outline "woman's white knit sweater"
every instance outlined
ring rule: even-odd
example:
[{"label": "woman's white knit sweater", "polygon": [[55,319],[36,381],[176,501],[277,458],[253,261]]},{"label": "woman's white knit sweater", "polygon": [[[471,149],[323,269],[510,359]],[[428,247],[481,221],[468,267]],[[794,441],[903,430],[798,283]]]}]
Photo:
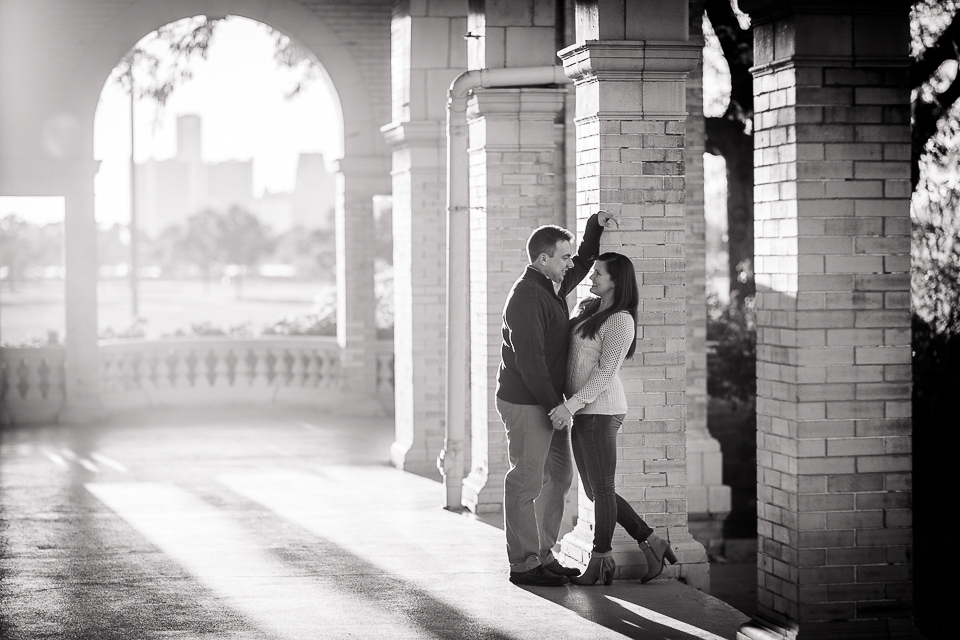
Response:
[{"label": "woman's white knit sweater", "polygon": [[628,405],[622,382],[619,376],[619,370],[634,340],[636,329],[633,317],[625,310],[612,315],[603,323],[594,338],[582,337],[576,328],[572,329],[567,367],[566,390],[567,399],[564,404],[571,413],[610,415],[627,414]]}]

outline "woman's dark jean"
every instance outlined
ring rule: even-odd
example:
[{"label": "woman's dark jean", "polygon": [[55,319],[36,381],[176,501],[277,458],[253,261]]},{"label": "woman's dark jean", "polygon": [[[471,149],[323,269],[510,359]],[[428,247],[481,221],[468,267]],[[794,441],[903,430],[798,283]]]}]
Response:
[{"label": "woman's dark jean", "polygon": [[638,542],[645,540],[653,531],[624,499],[615,492],[615,478],[617,459],[617,433],[625,415],[578,415],[574,416],[572,435],[573,452],[585,494],[595,503],[594,553],[611,552],[614,527],[617,522]]}]

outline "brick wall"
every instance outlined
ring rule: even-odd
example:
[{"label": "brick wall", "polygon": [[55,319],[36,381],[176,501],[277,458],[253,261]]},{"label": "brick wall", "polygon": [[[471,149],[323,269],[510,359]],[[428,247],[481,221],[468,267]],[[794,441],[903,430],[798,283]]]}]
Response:
[{"label": "brick wall", "polygon": [[503,495],[502,479],[508,469],[505,432],[495,406],[496,375],[500,360],[502,313],[505,296],[528,263],[525,248],[527,238],[537,226],[562,222],[563,213],[559,206],[555,184],[556,155],[554,122],[565,101],[566,89],[485,89],[477,92],[469,107],[471,151],[470,158],[471,257],[470,274],[472,470],[465,482],[464,500],[475,512],[500,511]]},{"label": "brick wall", "polygon": [[[619,215],[620,230],[604,232],[601,250],[621,252],[634,261],[640,297],[636,353],[620,370],[630,408],[618,438],[617,493],[630,502],[651,526],[670,540],[684,566],[667,569],[665,576],[683,575],[687,582],[703,589],[708,581],[703,547],[692,539],[687,527],[686,390],[687,298],[685,264],[685,76],[699,57],[699,44],[685,42],[631,42],[618,39],[594,41],[589,30],[582,32],[578,23],[578,40],[586,40],[560,52],[567,74],[577,80],[577,206],[580,223],[598,209],[607,209]],[[614,537],[614,553],[621,577],[636,577],[643,565],[636,543],[619,530]],[[562,552],[573,559],[592,542],[592,512],[582,507],[575,531],[563,539]],[[689,28],[685,12],[678,14],[685,35]]]},{"label": "brick wall", "polygon": [[392,460],[399,468],[438,478],[436,457],[444,447],[446,376],[446,228],[446,94],[453,79],[466,68],[466,46],[461,34],[466,30],[466,0],[447,0],[428,3],[400,2],[395,5],[392,32],[392,59],[393,123],[383,130],[393,149],[393,217],[395,320],[396,440],[392,448]]},{"label": "brick wall", "polygon": [[820,43],[795,41],[796,48],[836,55],[836,66],[822,60],[767,64],[792,42],[793,32],[768,24],[757,27],[758,70],[755,81],[756,207],[755,211],[758,330],[758,507],[760,542],[759,606],[761,615],[777,621],[796,621],[812,630],[840,619],[863,624],[881,634],[911,613],[910,404],[911,399],[909,280],[910,257],[909,180],[909,93],[904,60],[891,59],[890,66],[857,67],[840,52],[823,52]]}]

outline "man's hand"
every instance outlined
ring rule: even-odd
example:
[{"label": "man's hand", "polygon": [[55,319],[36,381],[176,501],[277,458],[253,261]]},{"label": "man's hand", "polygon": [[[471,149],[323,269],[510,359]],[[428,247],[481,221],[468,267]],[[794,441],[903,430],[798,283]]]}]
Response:
[{"label": "man's hand", "polygon": [[568,426],[572,426],[573,420],[573,416],[564,404],[562,403],[550,411],[549,415],[554,429],[560,430]]},{"label": "man's hand", "polygon": [[598,223],[605,228],[611,228],[615,227],[619,228],[619,217],[612,213],[606,210],[600,210],[597,212],[598,218]]}]

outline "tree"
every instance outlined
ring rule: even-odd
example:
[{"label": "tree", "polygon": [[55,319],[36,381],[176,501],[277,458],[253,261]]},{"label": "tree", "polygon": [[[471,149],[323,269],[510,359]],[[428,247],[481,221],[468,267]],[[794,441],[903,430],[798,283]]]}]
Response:
[{"label": "tree", "polygon": [[98,228],[97,235],[97,250],[98,264],[104,266],[117,265],[123,263],[127,263],[128,257],[123,238],[124,234],[124,227],[120,223],[116,223],[106,228]]},{"label": "tree", "polygon": [[233,206],[226,214],[217,218],[217,243],[219,254],[226,264],[240,266],[236,278],[236,294],[238,298],[242,297],[242,277],[248,268],[257,264],[261,258],[271,250],[273,242],[268,230],[255,215],[237,206]]},{"label": "tree", "polygon": [[290,264],[297,268],[297,274],[328,280],[334,280],[336,263],[335,236],[331,230],[323,229],[307,230],[299,225],[279,235],[275,240],[270,259],[279,263]]},{"label": "tree", "polygon": [[140,42],[128,52],[113,71],[112,79],[127,92],[132,92],[140,99],[149,99],[158,107],[157,118],[161,115],[167,101],[177,87],[193,77],[191,65],[195,56],[206,59],[217,25],[221,19],[210,19],[204,16],[181,20],[165,25]]},{"label": "tree", "polygon": [[299,71],[299,76],[291,90],[287,92],[286,98],[291,99],[299,95],[304,88],[321,77],[321,68],[312,55],[300,47],[286,35],[270,27],[270,33],[275,41],[275,47],[274,58],[279,67]]},{"label": "tree", "polygon": [[753,45],[751,29],[742,27],[730,0],[705,0],[704,7],[709,23],[719,42],[730,72],[730,98],[725,111],[721,117],[706,117],[705,122],[705,151],[723,157],[726,163],[727,181],[727,205],[730,285],[731,293],[739,293],[741,298],[755,293],[755,283],[753,275],[754,243],[753,228],[753,203],[754,169],[752,120],[753,114],[753,78],[750,69],[753,64]]},{"label": "tree", "polygon": [[945,150],[942,146],[938,148],[936,141],[951,137],[950,130],[955,133],[958,114],[951,111],[960,96],[960,80],[957,73],[958,51],[960,47],[960,21],[955,19],[960,4],[955,0],[921,0],[914,5],[911,16],[912,44],[911,51],[913,58],[910,71],[911,84],[915,96],[912,106],[913,125],[912,148],[912,180],[914,188],[918,186],[924,161],[944,166]]},{"label": "tree", "polygon": [[32,256],[37,252],[31,241],[31,225],[15,214],[10,214],[0,219],[0,267],[6,268],[6,278],[10,285],[11,290],[16,290],[16,284],[23,279],[24,272],[30,264]]},{"label": "tree", "polygon": [[957,72],[960,43],[960,22],[956,18],[960,4],[955,0],[940,1],[922,0],[914,5],[912,16],[912,49],[911,84],[914,90],[911,156],[914,193],[912,210],[914,221],[912,276],[913,307],[920,319],[929,325],[934,333],[948,336],[960,334],[960,184],[960,106],[960,79]]},{"label": "tree", "polygon": [[184,230],[179,227],[168,228],[165,232],[165,242],[172,240],[180,242],[173,244],[172,258],[178,261],[182,260],[197,267],[201,275],[205,292],[209,290],[209,283],[213,268],[220,262],[221,253],[220,248],[220,214],[209,208],[189,217]]}]

